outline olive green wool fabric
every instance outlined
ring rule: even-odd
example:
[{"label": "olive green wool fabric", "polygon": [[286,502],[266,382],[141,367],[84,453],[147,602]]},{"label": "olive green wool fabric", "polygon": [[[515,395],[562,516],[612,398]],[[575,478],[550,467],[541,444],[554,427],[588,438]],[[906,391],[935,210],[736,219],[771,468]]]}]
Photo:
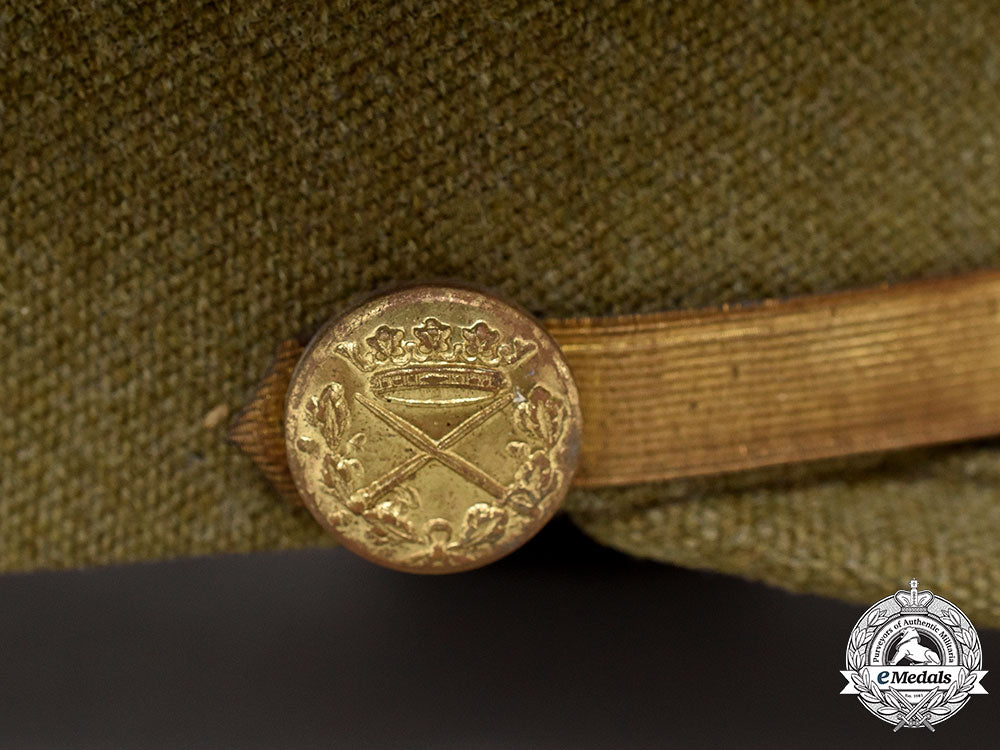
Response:
[{"label": "olive green wool fabric", "polygon": [[[224,436],[228,418],[247,400],[280,339],[307,335],[351,298],[389,282],[453,277],[495,288],[541,316],[598,315],[711,305],[943,275],[1000,264],[1000,16],[979,3],[856,2],[839,4],[516,2],[484,3],[58,3],[7,3],[0,16],[0,569],[56,568],[329,543],[307,512],[288,508]],[[992,443],[724,477],[570,495],[567,507],[602,542],[660,560],[722,570],[800,590],[871,600],[915,575],[949,595],[982,623],[1000,625],[1000,451]]]}]

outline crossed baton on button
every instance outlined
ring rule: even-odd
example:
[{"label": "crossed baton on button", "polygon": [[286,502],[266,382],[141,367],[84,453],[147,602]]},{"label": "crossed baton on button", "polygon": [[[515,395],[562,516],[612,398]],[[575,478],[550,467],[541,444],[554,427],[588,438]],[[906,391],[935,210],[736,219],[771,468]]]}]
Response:
[{"label": "crossed baton on button", "polygon": [[350,499],[363,502],[367,506],[431,461],[435,460],[500,500],[506,493],[506,488],[476,465],[448,449],[504,408],[513,401],[514,395],[508,392],[494,398],[479,410],[464,420],[437,441],[420,429],[375,401],[361,394],[355,394],[356,400],[397,433],[422,451],[408,459],[365,487],[353,493]]}]

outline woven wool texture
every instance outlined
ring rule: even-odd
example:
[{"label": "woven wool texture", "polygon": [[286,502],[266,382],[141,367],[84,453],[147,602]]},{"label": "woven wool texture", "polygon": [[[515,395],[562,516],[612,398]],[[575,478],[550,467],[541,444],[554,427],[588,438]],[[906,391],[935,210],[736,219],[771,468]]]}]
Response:
[{"label": "woven wool texture", "polygon": [[[225,436],[229,415],[247,401],[280,339],[305,337],[352,298],[392,281],[456,278],[492,287],[541,316],[645,312],[848,288],[1000,265],[1000,18],[979,3],[910,3],[897,0],[803,5],[743,3],[264,3],[16,3],[0,11],[0,570],[60,568],[170,557],[326,544],[326,537],[304,510],[288,508]],[[568,509],[599,540],[636,554],[739,574],[800,590],[868,600],[915,575],[930,576],[975,619],[1000,626],[999,456],[995,445],[983,444],[726,477],[570,495]]]}]

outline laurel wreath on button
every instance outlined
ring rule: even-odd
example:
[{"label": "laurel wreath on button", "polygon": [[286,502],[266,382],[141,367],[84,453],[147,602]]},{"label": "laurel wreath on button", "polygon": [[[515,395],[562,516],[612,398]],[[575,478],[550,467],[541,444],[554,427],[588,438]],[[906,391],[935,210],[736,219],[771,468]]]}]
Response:
[{"label": "laurel wreath on button", "polygon": [[567,409],[564,402],[540,385],[535,385],[514,409],[514,423],[528,441],[509,441],[506,450],[520,463],[503,497],[493,502],[479,502],[468,508],[461,529],[456,532],[448,521],[440,518],[429,521],[423,530],[410,523],[408,512],[420,504],[417,490],[404,486],[396,487],[374,503],[364,502],[353,495],[364,469],[357,455],[367,439],[362,431],[346,439],[350,416],[343,386],[335,382],[327,385],[319,396],[312,399],[306,407],[306,421],[320,433],[326,446],[326,452],[310,437],[300,437],[297,448],[320,459],[321,480],[341,509],[331,514],[331,524],[343,523],[345,513],[363,521],[369,541],[377,545],[416,546],[411,561],[440,564],[448,560],[459,560],[476,548],[498,542],[504,535],[510,521],[517,517],[528,519],[539,517],[539,502],[560,483],[561,473],[556,465],[555,452],[565,428]]},{"label": "laurel wreath on button", "polygon": [[[894,691],[880,691],[868,672],[864,670],[867,650],[877,631],[889,618],[889,614],[881,607],[869,614],[864,628],[857,627],[852,634],[848,662],[851,673],[850,677],[861,698],[882,716],[906,714],[915,707]],[[938,691],[930,698],[916,718],[918,721],[929,714],[944,716],[951,714],[967,699],[977,680],[975,673],[963,666],[959,671],[957,680],[949,685],[948,689]],[[963,622],[954,609],[945,607],[940,615],[940,619],[955,630],[956,639],[960,644],[964,664],[972,666],[981,664],[981,647],[974,629]]]}]

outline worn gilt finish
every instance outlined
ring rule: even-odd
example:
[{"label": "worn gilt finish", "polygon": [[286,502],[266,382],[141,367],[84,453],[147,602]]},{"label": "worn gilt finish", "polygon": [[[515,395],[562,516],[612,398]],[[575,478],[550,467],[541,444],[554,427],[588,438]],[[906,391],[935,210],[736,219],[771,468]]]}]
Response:
[{"label": "worn gilt finish", "polygon": [[285,439],[292,476],[305,503],[320,522],[353,551],[389,567],[416,572],[450,572],[474,568],[497,559],[530,538],[559,509],[580,454],[581,416],[577,391],[557,345],[530,317],[492,296],[465,289],[421,285],[370,300],[321,329],[307,349],[292,378],[286,408]]}]

